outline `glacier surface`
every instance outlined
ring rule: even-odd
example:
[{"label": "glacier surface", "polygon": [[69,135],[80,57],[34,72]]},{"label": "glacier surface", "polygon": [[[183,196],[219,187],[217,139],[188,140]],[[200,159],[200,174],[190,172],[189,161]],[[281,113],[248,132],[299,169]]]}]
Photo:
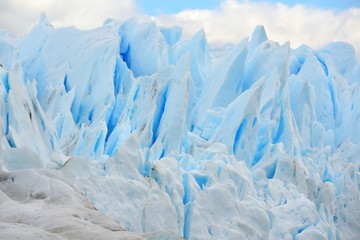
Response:
[{"label": "glacier surface", "polygon": [[204,31],[199,31],[190,39],[182,39],[182,29],[159,27],[149,19],[132,19],[122,22],[107,20],[100,28],[84,31],[71,27],[54,29],[43,14],[39,22],[28,35],[21,39],[12,39],[6,31],[0,31],[0,170],[0,238],[18,237],[22,239],[182,239],[358,239],[360,235],[360,69],[353,46],[341,42],[331,43],[316,51],[304,45],[292,50],[289,43],[281,44],[269,40],[263,27],[257,26],[252,35],[236,44],[214,48],[208,44]]}]

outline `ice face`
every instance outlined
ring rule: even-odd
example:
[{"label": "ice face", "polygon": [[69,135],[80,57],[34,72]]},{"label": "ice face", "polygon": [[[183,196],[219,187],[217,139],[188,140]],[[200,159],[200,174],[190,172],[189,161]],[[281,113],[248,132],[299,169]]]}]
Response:
[{"label": "ice face", "polygon": [[[139,234],[123,233],[124,237],[206,239],[355,239],[360,233],[356,225],[360,220],[360,145],[360,73],[354,49],[346,43],[331,43],[318,50],[303,46],[292,50],[289,43],[281,45],[268,39],[264,27],[257,26],[252,35],[235,45],[211,48],[202,29],[190,39],[182,39],[180,27],[167,28],[159,27],[151,20],[133,19],[123,22],[109,21],[97,29],[82,31],[73,27],[54,29],[43,14],[40,21],[26,37],[16,42],[4,34],[0,34],[0,132],[0,205],[0,216],[9,216],[9,209],[17,209],[16,201],[31,200],[18,211],[19,218],[2,217],[3,236],[10,237],[19,226],[13,226],[20,219],[28,225],[19,227],[46,237],[82,236],[77,229],[84,227],[105,238],[115,237],[108,230],[123,228]],[[60,220],[53,224],[62,226],[73,222],[72,209],[78,209],[81,220],[71,233],[64,227],[57,236],[45,231],[47,218],[58,211],[58,203],[68,206]],[[40,205],[48,205],[50,210],[42,212],[37,222],[31,222],[29,209]],[[98,210],[88,212],[86,205]],[[156,236],[139,233],[158,232]]]}]

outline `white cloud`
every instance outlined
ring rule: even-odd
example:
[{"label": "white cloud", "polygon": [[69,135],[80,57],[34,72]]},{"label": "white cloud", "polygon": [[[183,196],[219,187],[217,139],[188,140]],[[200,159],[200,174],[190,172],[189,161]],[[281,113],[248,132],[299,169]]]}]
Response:
[{"label": "white cloud", "polygon": [[[264,25],[270,39],[283,43],[290,40],[292,48],[304,43],[312,47],[317,48],[331,41],[345,41],[351,43],[356,49],[360,57],[360,31],[357,30],[360,24],[360,8],[353,8],[338,12],[299,5],[291,7],[278,3],[277,4],[235,0],[224,0],[218,8],[213,10],[186,10],[176,14],[162,15],[155,18],[159,25],[171,26],[176,25],[181,25],[187,38],[203,27],[209,41],[214,44],[218,44],[230,42],[235,43],[250,35],[256,25]],[[0,12],[0,28],[4,27],[18,35],[28,33],[38,20],[41,11],[45,11],[50,22],[56,27],[74,25],[83,29],[93,28],[101,25],[106,18],[113,18],[121,20],[142,14],[135,0],[40,0],[33,1],[15,0],[0,0],[1,5]]]},{"label": "white cloud", "polygon": [[292,47],[296,47],[302,44],[306,44],[312,47],[316,48],[320,47],[329,42],[336,41],[345,41],[351,43],[356,49],[359,57],[360,53],[360,31],[358,31],[360,23],[360,8],[353,8],[338,12],[305,6],[297,5],[290,7],[279,3],[275,4],[247,1],[225,0],[218,9],[212,10],[188,10],[172,15],[163,15],[156,18],[159,25],[179,25],[183,27],[185,36],[190,36],[203,27],[209,41],[215,44],[229,42],[235,43],[250,35],[256,25],[264,25],[270,39],[283,43],[283,42],[290,41]]},{"label": "white cloud", "polygon": [[38,21],[41,12],[46,12],[47,17],[54,27],[61,27],[73,25],[77,26],[78,28],[85,29],[93,28],[101,25],[104,20],[108,18],[113,18],[123,20],[135,16],[139,14],[138,8],[135,0],[80,0],[38,0],[34,1],[14,0],[1,0],[0,17],[0,28],[4,28],[9,29],[14,35],[22,35],[28,33],[31,29]]}]

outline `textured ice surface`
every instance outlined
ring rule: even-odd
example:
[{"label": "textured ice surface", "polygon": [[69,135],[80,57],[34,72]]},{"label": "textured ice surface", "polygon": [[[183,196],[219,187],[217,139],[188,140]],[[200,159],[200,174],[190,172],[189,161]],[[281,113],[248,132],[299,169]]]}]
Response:
[{"label": "textured ice surface", "polygon": [[182,39],[180,27],[163,28],[146,19],[134,19],[123,22],[105,21],[104,26],[84,32],[73,27],[54,29],[43,14],[39,23],[24,39],[14,41],[4,31],[0,33],[0,168],[0,238],[16,236],[25,239],[62,239],[66,238],[125,239],[133,238],[166,239],[344,239],[357,239],[360,235],[360,72],[353,47],[346,43],[331,43],[318,50],[303,46],[293,50],[288,43],[281,45],[268,39],[263,27],[257,26],[252,35],[235,45],[213,48],[207,42],[204,31],[200,31],[191,39]]}]

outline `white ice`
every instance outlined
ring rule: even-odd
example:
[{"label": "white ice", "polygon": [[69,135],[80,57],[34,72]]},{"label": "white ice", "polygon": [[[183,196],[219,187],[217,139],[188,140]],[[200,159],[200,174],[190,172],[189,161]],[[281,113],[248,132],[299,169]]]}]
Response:
[{"label": "white ice", "polygon": [[0,168],[0,238],[42,239],[138,239],[357,239],[360,233],[360,70],[353,46],[341,42],[331,43],[316,51],[304,45],[292,50],[289,42],[282,45],[269,39],[262,26],[256,27],[251,37],[244,39],[237,44],[214,48],[209,45],[202,30],[189,39],[183,39],[181,27],[161,28],[150,20],[134,19],[123,22],[108,20],[100,28],[84,31],[71,27],[54,29],[43,13],[39,22],[28,35],[19,40],[11,39],[5,31],[0,31]]}]

